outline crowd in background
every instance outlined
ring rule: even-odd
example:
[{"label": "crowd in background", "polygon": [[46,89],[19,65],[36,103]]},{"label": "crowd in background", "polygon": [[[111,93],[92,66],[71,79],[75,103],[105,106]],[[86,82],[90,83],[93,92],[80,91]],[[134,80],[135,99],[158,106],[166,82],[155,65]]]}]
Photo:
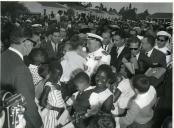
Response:
[{"label": "crowd in background", "polygon": [[135,21],[115,19],[104,19],[89,15],[82,14],[70,17],[58,10],[57,14],[38,16],[25,15],[13,18],[6,16],[1,16],[1,89],[15,93],[21,93],[25,97],[27,102],[24,117],[25,122],[22,127],[37,128],[42,126],[45,128],[65,127],[72,128],[127,128],[171,128],[172,104],[172,55],[173,51],[172,46],[172,38],[173,33],[172,22],[168,23],[159,21]]}]

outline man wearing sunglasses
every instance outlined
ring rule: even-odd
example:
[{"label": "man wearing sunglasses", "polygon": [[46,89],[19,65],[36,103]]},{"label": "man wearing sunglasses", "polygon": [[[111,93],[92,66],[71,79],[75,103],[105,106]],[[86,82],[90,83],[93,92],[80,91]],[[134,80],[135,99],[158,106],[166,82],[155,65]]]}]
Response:
[{"label": "man wearing sunglasses", "polygon": [[171,35],[167,32],[165,31],[160,31],[157,33],[156,44],[155,48],[162,52],[166,55],[166,59],[167,67],[169,65],[172,60],[171,54],[172,52],[171,51],[167,46],[170,42]]},{"label": "man wearing sunglasses", "polygon": [[25,28],[19,27],[14,26],[10,35],[11,44],[9,48],[4,52],[2,53],[1,58],[1,89],[12,92],[13,93],[20,93],[25,97],[26,103],[25,108],[26,106],[26,111],[24,115],[25,118],[27,123],[27,128],[40,128],[42,125],[42,121],[40,115],[39,115],[37,107],[34,100],[35,100],[35,95],[34,86],[30,71],[29,71],[28,67],[24,64],[23,57],[28,55],[36,44],[32,41],[30,40],[32,36],[32,32],[29,30]]},{"label": "man wearing sunglasses", "polygon": [[142,74],[146,71],[144,71],[143,63],[142,59],[143,59],[141,51],[141,41],[136,37],[132,37],[128,39],[128,42],[129,46],[128,46],[130,51],[130,55],[129,53],[124,56],[122,60],[123,62],[123,59],[129,61],[127,62],[131,62],[134,66],[135,72],[135,74],[132,74],[126,70],[127,77],[129,77],[129,78],[133,76],[131,75]]},{"label": "man wearing sunglasses", "polygon": [[[147,36],[146,36],[141,40],[142,44],[142,48],[144,52],[143,53],[143,59],[144,67],[146,71],[150,68],[164,68],[165,70],[166,66],[166,58],[165,54],[158,50],[154,48],[155,44],[155,38],[153,36],[149,35]],[[156,87],[160,85],[163,80],[164,76],[164,75],[162,76],[158,79],[157,79],[154,77],[149,77],[150,79],[151,84],[155,86]]]}]

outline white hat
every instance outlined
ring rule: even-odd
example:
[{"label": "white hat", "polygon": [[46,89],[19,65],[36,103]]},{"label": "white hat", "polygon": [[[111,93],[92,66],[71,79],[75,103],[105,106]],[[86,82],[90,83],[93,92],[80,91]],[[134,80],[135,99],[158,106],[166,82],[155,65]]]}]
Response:
[{"label": "white hat", "polygon": [[157,34],[157,36],[166,36],[170,38],[171,38],[171,36],[168,32],[164,31],[159,31]]},{"label": "white hat", "polygon": [[33,24],[32,27],[42,27],[42,25],[40,24]]},{"label": "white hat", "polygon": [[33,22],[29,19],[28,19],[25,21],[31,23]]},{"label": "white hat", "polygon": [[87,38],[93,38],[97,39],[101,41],[103,41],[103,38],[102,37],[92,33],[87,33]]}]

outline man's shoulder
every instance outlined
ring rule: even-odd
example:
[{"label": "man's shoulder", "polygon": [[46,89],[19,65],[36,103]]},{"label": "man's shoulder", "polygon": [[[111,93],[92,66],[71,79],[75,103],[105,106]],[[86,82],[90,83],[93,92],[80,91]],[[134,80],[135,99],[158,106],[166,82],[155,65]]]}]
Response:
[{"label": "man's shoulder", "polygon": [[102,55],[107,56],[110,54],[106,51],[104,50],[101,51]]},{"label": "man's shoulder", "polygon": [[153,53],[154,55],[160,57],[164,57],[165,55],[165,54],[157,49],[154,48]]}]

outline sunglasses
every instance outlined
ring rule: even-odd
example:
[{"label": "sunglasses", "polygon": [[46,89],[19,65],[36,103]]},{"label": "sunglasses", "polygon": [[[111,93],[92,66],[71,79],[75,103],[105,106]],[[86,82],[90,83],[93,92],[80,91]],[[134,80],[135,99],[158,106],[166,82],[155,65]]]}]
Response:
[{"label": "sunglasses", "polygon": [[131,50],[138,50],[138,48],[128,48]]},{"label": "sunglasses", "polygon": [[30,39],[27,39],[22,42],[24,42],[28,40],[29,41],[33,43],[33,47],[35,47],[37,43],[37,42],[34,41]]},{"label": "sunglasses", "polygon": [[156,39],[161,42],[165,42],[165,40],[162,40],[158,38]]}]

